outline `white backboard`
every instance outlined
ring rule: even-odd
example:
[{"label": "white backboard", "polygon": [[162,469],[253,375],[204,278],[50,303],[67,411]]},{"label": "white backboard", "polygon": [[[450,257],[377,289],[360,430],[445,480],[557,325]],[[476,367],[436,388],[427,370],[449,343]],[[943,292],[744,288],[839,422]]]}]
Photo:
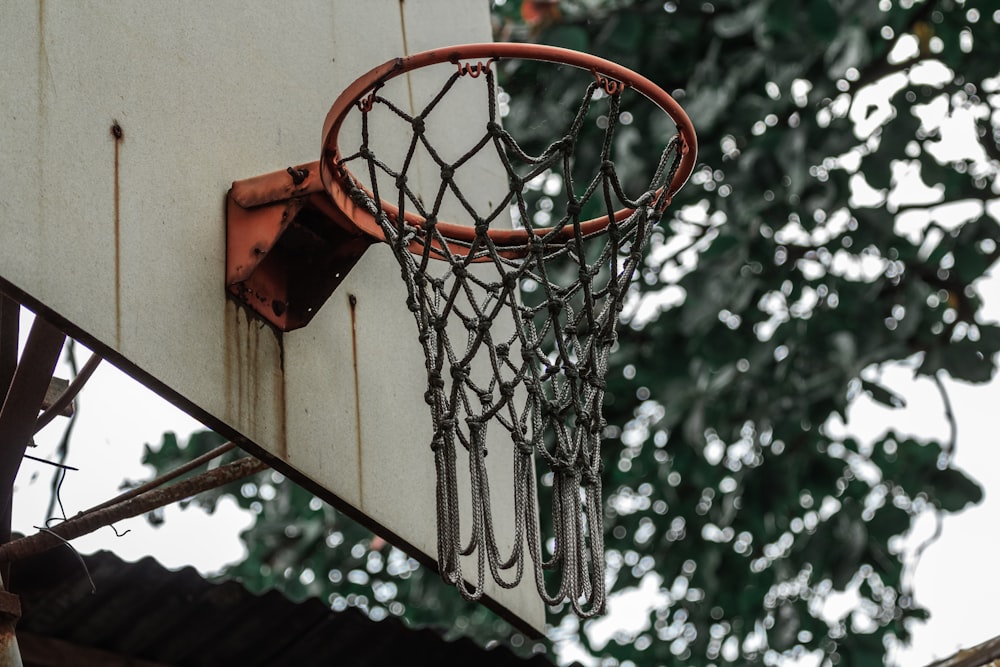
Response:
[{"label": "white backboard", "polygon": [[[226,247],[225,195],[232,182],[319,158],[323,119],[336,95],[360,74],[390,58],[444,45],[491,40],[488,2],[444,0],[315,0],[287,3],[242,0],[205,3],[12,2],[0,4],[0,37],[5,57],[0,76],[0,287],[49,315],[110,360],[204,422],[239,441],[332,502],[353,510],[389,540],[433,558],[436,546],[434,472],[423,358],[396,264],[385,246],[373,246],[307,327],[281,335],[227,298],[224,283]],[[545,615],[530,576],[515,590],[487,589],[494,603],[523,624],[541,630]],[[509,459],[495,455],[494,504],[503,509],[502,493],[511,488]],[[513,513],[498,511],[498,535],[513,534]]]}]

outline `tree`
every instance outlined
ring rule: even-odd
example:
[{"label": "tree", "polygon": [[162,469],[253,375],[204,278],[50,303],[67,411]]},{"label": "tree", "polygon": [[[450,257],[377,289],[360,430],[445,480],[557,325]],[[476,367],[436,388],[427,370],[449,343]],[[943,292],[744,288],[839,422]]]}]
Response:
[{"label": "tree", "polygon": [[[656,572],[669,602],[650,610],[650,631],[604,647],[599,654],[640,664],[773,664],[780,654],[820,651],[828,664],[880,664],[891,642],[904,641],[927,612],[915,605],[895,538],[906,534],[919,512],[955,512],[982,498],[978,484],[949,464],[953,444],[890,432],[871,442],[860,442],[836,428],[852,401],[863,393],[892,408],[906,400],[879,384],[879,370],[889,364],[910,363],[919,375],[942,378],[984,383],[994,374],[1000,327],[982,322],[976,281],[998,260],[1000,229],[987,207],[998,198],[1000,16],[982,2],[727,0],[693,3],[634,0],[563,0],[556,6],[534,0],[509,0],[494,7],[498,37],[576,48],[623,63],[672,91],[694,120],[700,140],[699,167],[671,207],[673,218],[655,235],[629,311],[608,383],[605,473],[608,560],[619,592]],[[438,585],[433,575],[306,493],[271,474],[239,489],[222,489],[259,513],[256,525],[245,535],[251,556],[228,571],[254,587],[278,586],[293,596],[316,595],[421,622],[458,617],[454,630],[483,638],[507,632],[499,622],[450,593],[424,594]],[[630,169],[648,174],[660,148],[643,139],[662,132],[656,114],[638,107],[632,111]],[[559,90],[528,82],[509,87],[511,96],[532,94],[534,117],[563,114]],[[206,434],[181,450],[169,439],[147,459],[161,469],[206,449]],[[857,591],[859,606],[847,619],[825,619],[819,610],[825,598],[844,589]],[[958,155],[944,119],[963,119],[972,142]],[[505,124],[516,135],[530,120],[513,109]]]}]

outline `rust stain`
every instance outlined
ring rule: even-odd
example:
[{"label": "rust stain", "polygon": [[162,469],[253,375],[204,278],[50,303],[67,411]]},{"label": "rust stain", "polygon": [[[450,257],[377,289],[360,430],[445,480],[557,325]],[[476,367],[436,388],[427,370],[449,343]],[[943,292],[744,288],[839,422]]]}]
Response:
[{"label": "rust stain", "polygon": [[278,436],[277,447],[277,452],[281,459],[288,461],[286,388],[283,337],[282,333],[270,327],[265,327],[272,332],[275,337],[278,355],[278,367],[273,377],[274,386],[273,388],[277,411],[276,415]]},{"label": "rust stain", "polygon": [[[284,460],[288,460],[286,386],[284,367],[284,351],[282,334],[272,327],[261,323],[245,306],[227,299],[225,317],[224,363],[226,402],[225,406],[228,423],[236,429]],[[264,442],[260,441],[269,426],[275,433]]]},{"label": "rust stain", "polygon": [[121,268],[120,215],[120,146],[124,137],[123,129],[117,120],[113,120],[110,130],[114,143],[114,223],[115,257],[114,275],[115,291],[115,328],[117,349],[121,350]]},{"label": "rust stain", "polygon": [[[400,22],[401,26],[402,46],[404,56],[409,56],[408,41],[406,27],[406,20],[404,6],[404,0],[399,0]],[[412,80],[408,71],[406,79],[411,114],[415,113],[414,109],[415,107]]]},{"label": "rust stain", "polygon": [[48,58],[45,35],[46,34],[45,21],[45,4],[44,0],[39,0],[37,21],[39,45],[38,54],[38,80],[42,105],[44,108],[44,93],[46,88],[46,84],[52,84],[51,69]]},{"label": "rust stain", "polygon": [[37,80],[37,100],[36,126],[38,145],[38,149],[35,153],[36,159],[36,181],[38,190],[37,199],[39,207],[39,221],[43,222],[53,218],[48,211],[48,204],[49,198],[46,194],[48,188],[46,164],[48,130],[49,90],[52,85],[51,69],[47,53],[46,38],[45,4],[43,0],[39,0],[37,7],[37,29],[38,33],[37,68],[36,76]]},{"label": "rust stain", "polygon": [[364,510],[363,460],[362,438],[361,401],[360,396],[357,333],[357,308],[358,300],[355,294],[350,294],[348,298],[351,323],[351,340],[354,386],[356,435],[357,475],[359,504],[358,508]]},{"label": "rust stain", "polygon": [[236,323],[238,307],[233,301],[227,299],[225,303],[224,315],[223,358],[223,370],[224,376],[223,380],[225,396],[225,409],[227,421],[231,424],[234,410],[233,399],[233,372],[235,367],[236,353],[234,347],[236,343]]},{"label": "rust stain", "polygon": [[259,353],[259,337],[255,335],[253,321],[247,317],[244,326],[245,331],[244,336],[246,343],[246,354],[241,363],[241,372],[245,374],[245,382],[247,393],[247,401],[248,418],[253,422],[257,408],[261,405],[260,388],[261,384],[257,375],[261,369],[258,363]]}]

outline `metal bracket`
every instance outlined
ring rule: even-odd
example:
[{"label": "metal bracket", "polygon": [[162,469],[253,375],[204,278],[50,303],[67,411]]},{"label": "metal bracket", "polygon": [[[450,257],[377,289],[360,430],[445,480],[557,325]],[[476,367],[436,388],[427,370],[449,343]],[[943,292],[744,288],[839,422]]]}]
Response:
[{"label": "metal bracket", "polygon": [[232,183],[227,199],[227,236],[226,289],[234,299],[250,308],[281,331],[289,331],[305,326],[342,281],[374,240],[360,231],[333,205],[320,180],[318,161]]}]

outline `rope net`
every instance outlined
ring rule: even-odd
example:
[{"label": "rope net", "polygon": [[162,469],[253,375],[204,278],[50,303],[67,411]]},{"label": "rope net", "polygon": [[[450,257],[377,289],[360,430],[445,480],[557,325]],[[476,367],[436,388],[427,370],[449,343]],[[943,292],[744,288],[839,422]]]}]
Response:
[{"label": "rope net", "polygon": [[[441,576],[472,601],[483,596],[487,571],[500,587],[513,588],[521,582],[528,557],[540,596],[550,607],[568,602],[579,617],[590,617],[604,612],[605,597],[600,445],[606,424],[602,416],[608,360],[626,295],[651,232],[667,203],[665,193],[680,162],[682,147],[677,135],[668,141],[649,185],[635,197],[627,196],[611,159],[624,85],[599,77],[590,83],[564,136],[532,156],[498,122],[496,76],[490,65],[458,66],[432,101],[416,114],[408,113],[375,90],[357,106],[361,114],[361,142],[357,151],[340,160],[340,178],[348,179],[352,200],[374,215],[399,265],[426,359],[427,389],[424,397],[431,413],[436,480],[438,560]],[[484,80],[490,116],[480,139],[457,160],[446,161],[425,133],[426,119],[462,76]],[[503,553],[496,533],[487,468],[487,433],[501,428],[513,454],[513,505],[515,514],[512,547]],[[505,199],[480,213],[461,189],[455,176],[475,155],[493,151],[509,183]],[[577,194],[573,180],[575,148],[586,119],[599,98],[608,105],[597,171]],[[372,148],[369,115],[387,112],[410,127],[409,147],[400,166],[389,166]],[[527,184],[552,171],[561,172],[564,184],[548,227],[535,226]],[[410,187],[417,148],[429,155],[441,173],[434,197],[428,204]],[[475,233],[463,242],[441,232],[439,216],[445,195],[456,198]],[[527,232],[520,242],[496,241],[487,232],[513,216]],[[540,534],[539,482],[551,487],[551,535]],[[587,234],[581,227],[582,212],[596,208],[607,218],[607,226]],[[459,462],[467,461],[471,498],[464,502],[459,493]],[[463,537],[459,517],[469,511],[472,531]],[[393,184],[388,199],[394,206],[384,204],[379,182]],[[463,573],[463,558],[475,562],[475,573]],[[420,223],[402,222],[410,214],[419,216]],[[367,185],[353,174],[367,174]]]}]

